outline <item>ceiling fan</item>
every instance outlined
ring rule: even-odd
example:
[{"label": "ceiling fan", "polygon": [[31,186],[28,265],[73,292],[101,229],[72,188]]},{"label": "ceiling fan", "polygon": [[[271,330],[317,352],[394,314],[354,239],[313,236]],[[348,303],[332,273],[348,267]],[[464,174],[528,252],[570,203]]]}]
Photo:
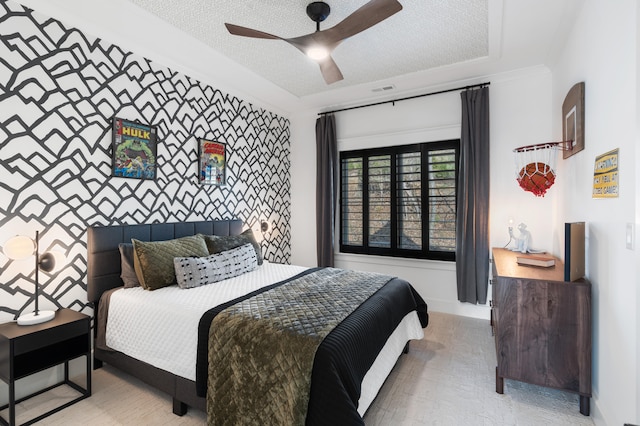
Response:
[{"label": "ceiling fan", "polygon": [[331,52],[345,39],[350,37],[375,25],[403,9],[402,5],[396,0],[371,0],[365,4],[332,28],[320,30],[320,23],[329,16],[330,8],[327,3],[319,1],[310,3],[306,10],[307,14],[316,24],[316,32],[298,37],[292,38],[284,38],[256,30],[236,25],[225,23],[226,28],[233,35],[256,38],[283,40],[318,62],[323,77],[327,84],[331,84],[343,79],[343,75],[331,56]]}]

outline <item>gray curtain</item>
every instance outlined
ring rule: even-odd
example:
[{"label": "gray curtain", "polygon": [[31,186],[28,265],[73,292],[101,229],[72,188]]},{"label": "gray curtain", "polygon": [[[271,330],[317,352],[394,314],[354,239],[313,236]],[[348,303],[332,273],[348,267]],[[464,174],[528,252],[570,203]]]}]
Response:
[{"label": "gray curtain", "polygon": [[457,206],[456,239],[456,263],[458,300],[475,304],[486,304],[487,298],[489,266],[489,149],[489,91],[488,86],[472,90],[466,90],[461,93],[462,105],[462,121]]},{"label": "gray curtain", "polygon": [[316,122],[316,157],[317,161],[316,206],[317,259],[318,266],[325,266],[330,267],[334,266],[334,230],[338,183],[338,157],[335,124],[335,117],[331,115],[321,115]]}]

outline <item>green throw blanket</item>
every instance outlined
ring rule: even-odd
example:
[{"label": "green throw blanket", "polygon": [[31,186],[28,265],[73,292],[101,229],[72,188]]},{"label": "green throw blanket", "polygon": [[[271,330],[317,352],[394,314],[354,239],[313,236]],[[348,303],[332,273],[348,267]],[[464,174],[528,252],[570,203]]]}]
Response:
[{"label": "green throw blanket", "polygon": [[207,392],[208,425],[304,425],[307,411],[315,351],[322,341],[339,323],[392,278],[381,274],[326,268],[311,273],[231,306],[219,313],[213,320],[209,335],[209,376]]}]

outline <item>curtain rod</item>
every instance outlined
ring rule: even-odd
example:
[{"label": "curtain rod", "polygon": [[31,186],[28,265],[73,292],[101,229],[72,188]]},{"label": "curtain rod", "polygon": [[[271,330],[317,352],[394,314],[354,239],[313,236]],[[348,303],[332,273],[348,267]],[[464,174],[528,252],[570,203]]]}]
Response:
[{"label": "curtain rod", "polygon": [[406,97],[393,100],[390,100],[367,104],[334,110],[323,112],[318,113],[318,115],[324,115],[339,112],[356,109],[380,105],[389,103],[393,103],[401,101],[424,97],[434,95],[457,91],[471,89],[490,85],[490,81],[485,83],[477,84],[434,92]]}]

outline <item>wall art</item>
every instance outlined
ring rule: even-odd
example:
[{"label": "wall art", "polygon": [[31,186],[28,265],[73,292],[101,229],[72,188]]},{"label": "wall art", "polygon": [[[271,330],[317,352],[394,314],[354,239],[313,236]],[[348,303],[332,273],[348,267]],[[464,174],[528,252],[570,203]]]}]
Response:
[{"label": "wall art", "polygon": [[198,170],[199,180],[201,184],[225,185],[225,181],[226,159],[227,155],[226,148],[226,144],[221,142],[211,141],[204,139],[199,139],[198,160]]},{"label": "wall art", "polygon": [[115,117],[113,121],[113,163],[112,176],[128,178],[155,180],[157,173],[157,131],[155,127]]},{"label": "wall art", "polygon": [[619,166],[618,162],[619,156],[619,149],[615,149],[600,155],[595,158],[594,172],[592,198],[617,198],[619,195]]}]

